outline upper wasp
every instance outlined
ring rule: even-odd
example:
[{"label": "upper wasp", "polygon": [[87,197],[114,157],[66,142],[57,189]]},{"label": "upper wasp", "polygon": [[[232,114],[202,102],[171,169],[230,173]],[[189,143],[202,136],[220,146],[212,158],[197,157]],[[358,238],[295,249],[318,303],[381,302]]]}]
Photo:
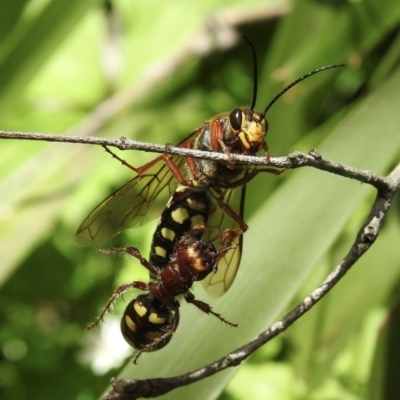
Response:
[{"label": "upper wasp", "polygon": [[[178,156],[161,155],[150,162],[138,168],[130,167],[137,173],[135,177],[100,203],[83,222],[76,233],[76,242],[83,246],[98,244],[125,229],[140,226],[149,219],[157,216],[150,212],[156,203],[165,207],[167,200],[165,194],[171,199],[166,210],[167,216],[161,220],[153,239],[150,262],[162,269],[168,262],[173,246],[191,229],[198,225],[209,227],[204,234],[206,240],[216,236],[225,230],[238,230],[245,231],[249,228],[243,219],[245,192],[245,185],[261,171],[278,175],[284,171],[267,168],[258,168],[235,164],[232,160],[225,162]],[[247,108],[235,108],[232,112],[221,113],[206,121],[178,144],[179,147],[223,153],[228,155],[235,154],[255,155],[258,151],[263,150],[268,161],[270,156],[265,138],[268,128],[268,123],[265,117],[268,110],[286,91],[301,81],[321,71],[342,66],[330,65],[314,70],[300,77],[286,87],[272,99],[263,112],[254,111],[257,95],[257,64],[254,46],[249,42],[252,50],[254,65],[254,85],[251,105]],[[240,262],[242,243],[242,235],[238,235],[230,245],[235,249],[219,260],[218,271],[203,281],[207,291],[214,297],[220,296],[231,286]],[[160,235],[164,242],[170,240],[170,245],[160,245]],[[106,148],[114,157],[127,164]],[[165,223],[167,217],[171,224]]]}]

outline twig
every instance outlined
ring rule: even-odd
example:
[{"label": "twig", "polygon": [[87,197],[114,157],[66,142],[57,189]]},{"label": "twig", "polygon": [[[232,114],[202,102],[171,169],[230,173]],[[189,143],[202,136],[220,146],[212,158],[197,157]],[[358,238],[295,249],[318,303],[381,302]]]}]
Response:
[{"label": "twig", "polygon": [[380,190],[388,186],[385,178],[369,171],[355,168],[325,159],[315,150],[310,151],[308,154],[297,152],[290,154],[286,157],[277,157],[271,158],[270,162],[266,162],[265,157],[257,157],[231,154],[228,156],[223,153],[217,153],[174,147],[168,144],[164,145],[159,145],[131,140],[125,137],[117,139],[112,139],[88,136],[60,135],[37,133],[0,131],[0,139],[34,140],[67,143],[75,143],[95,145],[104,145],[117,148],[121,150],[137,150],[174,155],[188,156],[198,158],[222,161],[234,161],[238,164],[261,166],[267,165],[279,168],[293,169],[308,166],[360,181],[360,182],[369,184]]},{"label": "twig", "polygon": [[185,386],[210,376],[225,369],[239,365],[243,361],[257,349],[285,330],[310,309],[330,291],[335,285],[350,269],[356,262],[374,243],[379,233],[384,218],[391,205],[393,197],[400,188],[400,165],[398,165],[387,178],[381,178],[387,184],[379,190],[371,211],[357,235],[354,243],[347,254],[323,283],[319,286],[296,307],[253,340],[213,363],[202,368],[173,378],[160,378],[143,380],[117,379],[112,379],[113,391],[104,396],[102,400],[132,400],[141,397],[156,397],[182,386]]}]

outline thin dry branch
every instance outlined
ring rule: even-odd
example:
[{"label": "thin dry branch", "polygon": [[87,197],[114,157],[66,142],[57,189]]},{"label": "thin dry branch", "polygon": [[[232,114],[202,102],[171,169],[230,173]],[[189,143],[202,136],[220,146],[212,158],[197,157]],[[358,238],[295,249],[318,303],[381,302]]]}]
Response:
[{"label": "thin dry branch", "polygon": [[143,380],[117,379],[112,379],[113,391],[104,396],[102,400],[132,400],[142,397],[146,398],[159,396],[179,387],[188,385],[231,367],[237,366],[260,347],[284,331],[311,308],[327,294],[373,244],[378,236],[384,218],[391,205],[393,197],[400,188],[400,165],[398,165],[387,178],[381,178],[386,184],[378,191],[377,196],[369,214],[359,231],[353,244],[347,254],[323,283],[319,286],[296,307],[253,340],[222,358],[200,369],[172,378],[159,378]]},{"label": "thin dry branch", "polygon": [[307,166],[333,173],[337,175],[357,180],[363,183],[370,184],[379,190],[387,188],[386,178],[373,173],[371,171],[359,169],[325,159],[315,150],[310,151],[308,154],[297,152],[290,154],[286,157],[272,157],[268,163],[264,157],[257,157],[231,154],[228,158],[226,154],[174,147],[169,144],[163,145],[158,145],[150,143],[136,141],[123,137],[116,139],[112,139],[89,136],[60,135],[24,132],[12,132],[0,130],[0,139],[34,140],[67,143],[75,143],[106,146],[118,148],[120,150],[136,150],[173,155],[179,155],[212,160],[225,161],[234,161],[238,164],[261,166],[270,166],[278,168],[294,169]]}]

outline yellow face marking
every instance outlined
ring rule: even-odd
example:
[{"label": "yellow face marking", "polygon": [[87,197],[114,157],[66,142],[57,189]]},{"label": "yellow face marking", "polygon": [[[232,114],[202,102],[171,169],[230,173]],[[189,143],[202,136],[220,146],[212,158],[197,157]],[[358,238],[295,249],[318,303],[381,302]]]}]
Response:
[{"label": "yellow face marking", "polygon": [[246,149],[254,148],[256,143],[259,145],[255,147],[259,150],[261,149],[264,141],[265,131],[265,122],[263,119],[261,122],[253,121],[247,121],[246,127],[243,127],[240,133],[239,132],[239,137],[242,143]]},{"label": "yellow face marking", "polygon": [[174,221],[180,224],[183,224],[189,217],[188,211],[184,208],[183,207],[179,207],[171,213],[171,216]]},{"label": "yellow face marking", "polygon": [[203,226],[205,225],[205,221],[203,216],[198,214],[191,217],[191,226],[192,228],[196,226]]},{"label": "yellow face marking", "polygon": [[188,205],[192,208],[196,210],[204,210],[206,208],[206,204],[202,202],[200,202],[190,198],[188,198],[187,201]]},{"label": "yellow face marking", "polygon": [[155,246],[155,248],[154,249],[157,256],[165,258],[167,255],[167,253],[165,249],[159,246]]},{"label": "yellow face marking", "polygon": [[150,323],[160,325],[165,323],[166,322],[166,318],[164,317],[160,317],[155,313],[150,313],[149,317],[148,319]]},{"label": "yellow face marking", "polygon": [[172,241],[174,240],[176,235],[175,232],[168,228],[162,228],[161,231],[162,236],[166,239]]},{"label": "yellow face marking", "polygon": [[246,149],[249,149],[251,147],[250,144],[247,139],[247,136],[244,131],[242,131],[239,133],[239,137],[241,142]]},{"label": "yellow face marking", "polygon": [[143,317],[147,312],[147,311],[146,307],[142,306],[138,301],[135,301],[133,305],[133,307],[137,315],[140,315],[138,316]]},{"label": "yellow face marking", "polygon": [[126,325],[129,329],[130,331],[135,332],[136,332],[137,328],[136,324],[133,321],[127,314],[125,317],[125,321]]}]

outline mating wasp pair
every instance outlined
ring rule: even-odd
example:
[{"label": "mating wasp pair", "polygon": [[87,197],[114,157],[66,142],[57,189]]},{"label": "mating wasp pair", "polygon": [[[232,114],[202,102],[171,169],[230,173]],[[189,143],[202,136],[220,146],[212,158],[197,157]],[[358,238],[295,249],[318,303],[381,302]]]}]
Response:
[{"label": "mating wasp pair", "polygon": [[[146,291],[128,304],[121,322],[121,330],[128,343],[140,351],[135,359],[144,351],[158,350],[168,343],[179,322],[179,303],[175,297],[182,294],[186,300],[208,314],[212,314],[230,325],[234,325],[212,311],[208,304],[196,300],[190,290],[194,281],[201,281],[210,296],[218,297],[225,293],[232,284],[240,263],[244,232],[249,228],[243,219],[245,192],[245,185],[259,173],[264,172],[278,175],[284,171],[270,168],[258,168],[235,164],[232,160],[225,162],[178,156],[161,155],[139,168],[132,167],[105,147],[106,151],[136,172],[137,176],[101,202],[83,222],[76,233],[77,244],[85,246],[100,243],[123,230],[140,226],[154,216],[151,209],[159,209],[160,204],[165,207],[153,237],[149,260],[144,259],[136,248],[130,246],[102,252],[106,254],[127,253],[137,258],[150,273],[150,283],[134,281],[117,288],[98,319],[89,328],[98,324],[115,299],[129,288],[135,288]],[[220,114],[205,122],[180,143],[178,147],[228,154],[254,155],[263,149],[267,161],[271,158],[265,138],[268,128],[266,113],[279,97],[296,84],[312,75],[340,65],[325,66],[310,72],[294,81],[274,97],[262,113],[254,110],[257,96],[257,62],[253,45],[249,41],[254,61],[254,85],[252,102],[250,108],[237,108],[230,112]],[[166,207],[165,194],[171,198]]]}]

